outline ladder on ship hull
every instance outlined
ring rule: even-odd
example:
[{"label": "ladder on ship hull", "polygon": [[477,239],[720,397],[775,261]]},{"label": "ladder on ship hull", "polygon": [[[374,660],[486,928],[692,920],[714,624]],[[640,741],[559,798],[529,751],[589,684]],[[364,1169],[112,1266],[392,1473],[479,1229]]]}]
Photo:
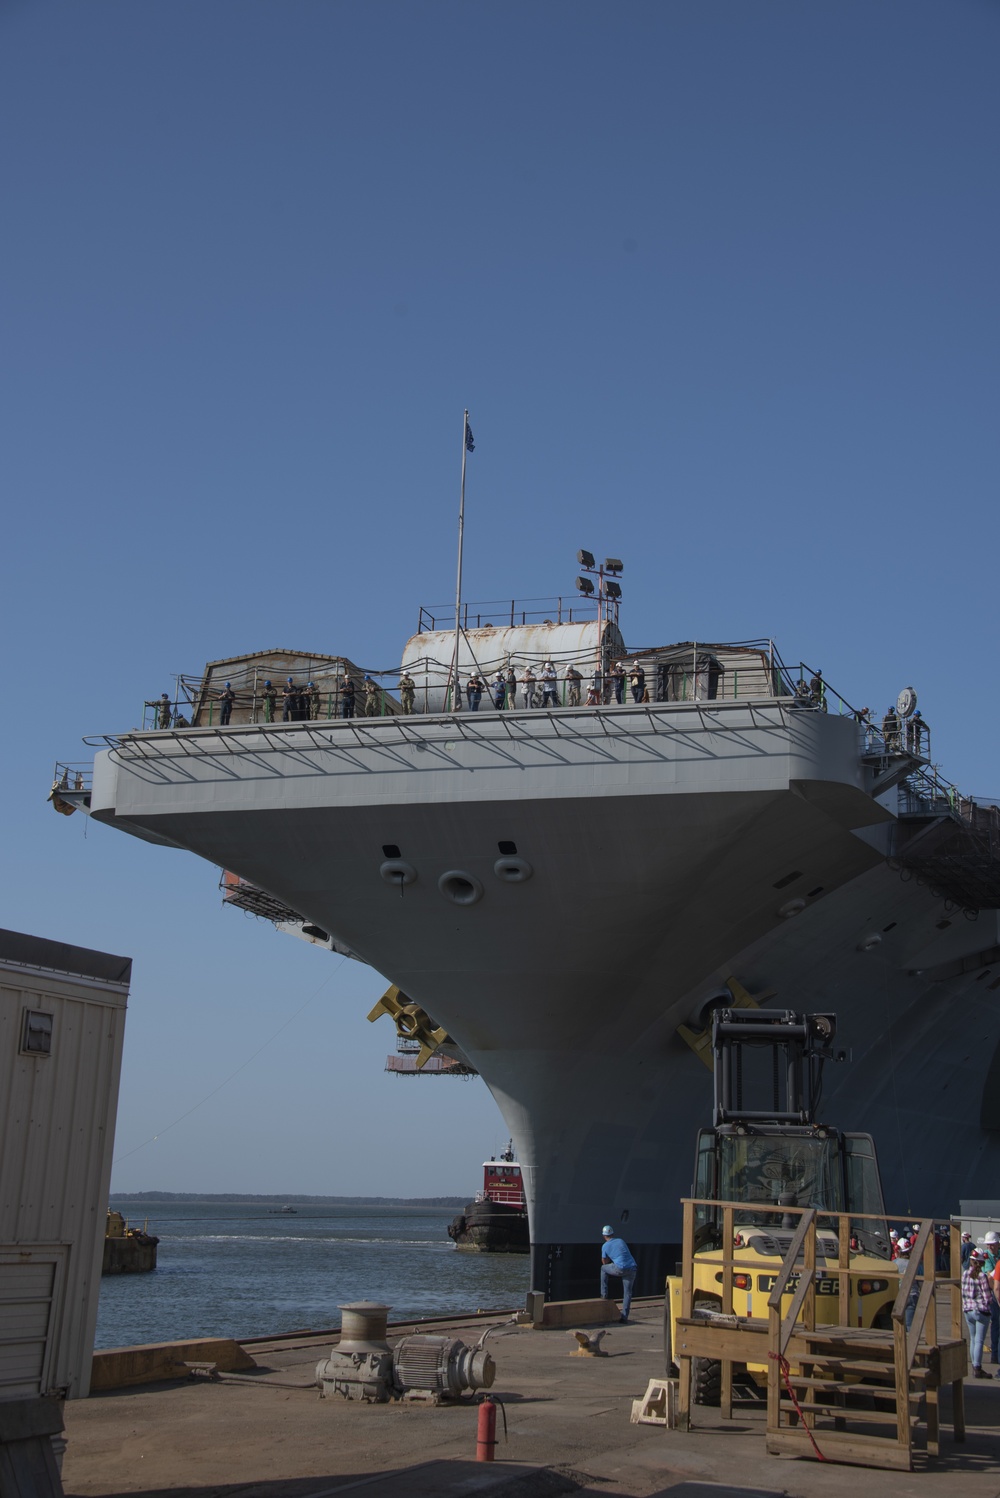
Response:
[{"label": "ladder on ship hull", "polygon": [[[793,1207],[800,1220],[768,1301],[768,1319],[736,1316],[732,1311],[733,1271],[754,1268],[746,1249],[733,1251],[733,1214],[742,1204],[684,1201],[683,1281],[681,1314],[676,1323],[676,1352],[680,1373],[677,1402],[677,1428],[691,1430],[692,1362],[700,1357],[721,1362],[721,1415],[732,1418],[733,1365],[767,1367],[766,1447],[770,1454],[805,1456],[834,1462],[912,1471],[914,1451],[922,1444],[929,1457],[940,1454],[940,1389],[952,1386],[952,1431],[957,1443],[965,1439],[963,1382],[968,1366],[958,1281],[936,1275],[932,1222],[923,1222],[893,1307],[891,1329],[861,1328],[848,1325],[847,1246],[852,1224],[864,1220],[863,1213],[840,1217],[837,1229],[841,1250],[838,1324],[816,1325],[816,1210]],[[694,1314],[694,1207],[721,1206],[726,1257],[722,1259],[722,1311]],[[937,1295],[943,1290],[951,1295],[950,1337],[938,1338]],[[906,1327],[906,1309],[915,1285],[920,1287],[909,1333]],[[959,1231],[952,1228],[952,1263],[960,1262]],[[784,1315],[781,1307],[794,1275],[798,1282]]]}]

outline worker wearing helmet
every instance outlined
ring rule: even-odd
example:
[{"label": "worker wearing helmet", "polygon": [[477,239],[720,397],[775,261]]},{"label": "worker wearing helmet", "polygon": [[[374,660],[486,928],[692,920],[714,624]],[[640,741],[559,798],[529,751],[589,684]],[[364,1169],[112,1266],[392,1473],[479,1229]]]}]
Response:
[{"label": "worker wearing helmet", "polygon": [[264,700],[264,721],[269,724],[275,720],[276,711],[277,691],[268,679],[264,684],[263,696]]},{"label": "worker wearing helmet", "polygon": [[220,724],[224,726],[230,724],[233,706],[236,700],[236,694],[230,682],[226,682],[225,687],[219,698],[221,704],[220,717]]},{"label": "worker wearing helmet", "polygon": [[633,1287],[637,1271],[637,1264],[624,1240],[615,1235],[611,1225],[607,1224],[602,1228],[601,1299],[610,1299],[609,1276],[621,1277],[622,1283],[622,1308],[620,1318],[621,1323],[628,1323]]}]

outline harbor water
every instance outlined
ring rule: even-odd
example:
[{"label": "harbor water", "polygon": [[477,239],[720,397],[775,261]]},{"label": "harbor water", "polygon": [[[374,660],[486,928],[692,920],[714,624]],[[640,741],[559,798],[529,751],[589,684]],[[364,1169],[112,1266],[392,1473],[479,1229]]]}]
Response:
[{"label": "harbor water", "polygon": [[298,1205],[294,1214],[269,1211],[265,1205],[198,1201],[134,1202],[117,1199],[111,1204],[138,1227],[149,1217],[149,1231],[159,1237],[158,1265],[152,1273],[106,1276],[102,1279],[95,1345],[98,1349],[205,1336],[255,1337],[307,1329],[323,1330],[339,1326],[338,1305],[365,1298],[391,1305],[390,1319],[458,1314],[479,1309],[521,1308],[529,1285],[528,1255],[488,1255],[456,1251],[446,1232],[455,1207]]}]

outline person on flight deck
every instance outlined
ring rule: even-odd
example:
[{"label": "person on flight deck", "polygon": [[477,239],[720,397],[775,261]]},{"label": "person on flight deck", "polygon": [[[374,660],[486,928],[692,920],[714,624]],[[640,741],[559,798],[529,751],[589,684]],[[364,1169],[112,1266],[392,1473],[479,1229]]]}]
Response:
[{"label": "person on flight deck", "polygon": [[617,661],[610,667],[609,677],[617,705],[623,705],[626,672],[621,662]]},{"label": "person on flight deck", "polygon": [[629,678],[629,682],[634,702],[638,704],[642,701],[645,690],[645,673],[637,658],[633,663]]},{"label": "person on flight deck", "polygon": [[900,723],[894,707],[891,704],[882,721],[882,731],[886,750],[899,752],[900,747]]},{"label": "person on flight deck", "polygon": [[355,711],[356,687],[349,674],[345,672],[341,684],[341,715],[343,719],[353,719]]},{"label": "person on flight deck", "polygon": [[267,724],[275,721],[277,693],[270,680],[265,680],[263,692],[264,708],[264,719]]},{"label": "person on flight deck", "polygon": [[415,683],[408,671],[404,671],[400,677],[399,682],[400,696],[403,713],[408,716],[414,712],[415,688]]},{"label": "person on flight deck", "polygon": [[524,698],[524,706],[529,709],[535,707],[535,698],[536,676],[530,664],[525,665],[521,678],[521,682]]},{"label": "person on flight deck", "polygon": [[292,677],[289,676],[282,690],[283,706],[282,722],[294,721],[297,710],[299,694]]},{"label": "person on flight deck", "polygon": [[542,691],[542,708],[549,706],[558,707],[557,680],[557,674],[553,662],[549,660],[544,663],[541,673]]},{"label": "person on flight deck", "polygon": [[158,728],[162,730],[170,728],[171,712],[171,705],[168,695],[165,691],[161,696],[157,708],[157,712]]},{"label": "person on flight deck", "polygon": [[581,700],[581,692],[582,674],[572,664],[567,667],[566,678],[568,685],[568,705],[572,707],[579,707]]},{"label": "person on flight deck", "polygon": [[484,685],[478,674],[474,672],[467,681],[466,690],[469,711],[479,711]]},{"label": "person on flight deck", "polygon": [[919,757],[923,751],[923,740],[928,731],[928,727],[919,709],[913,713],[908,725],[911,742],[910,746],[913,753]]},{"label": "person on flight deck", "polygon": [[826,712],[825,688],[821,671],[817,671],[811,678],[809,684],[811,702],[813,706]]},{"label": "person on flight deck", "polygon": [[587,707],[602,705],[600,681],[600,672],[594,674],[594,676],[588,688],[586,703]]},{"label": "person on flight deck", "polygon": [[219,698],[221,704],[220,715],[220,724],[224,726],[230,724],[233,705],[236,699],[236,695],[230,682],[226,682],[225,687]]},{"label": "person on flight deck", "polygon": [[366,674],[364,679],[365,701],[364,706],[365,716],[370,717],[378,716],[380,704],[379,697],[379,688],[370,675]]},{"label": "person on flight deck", "polygon": [[498,669],[493,684],[493,699],[495,708],[499,711],[504,709],[506,701],[506,681],[502,669]]},{"label": "person on flight deck", "polygon": [[517,679],[512,665],[508,665],[505,676],[506,688],[506,700],[508,709],[514,709],[516,706],[516,695]]},{"label": "person on flight deck", "polygon": [[321,695],[317,686],[313,681],[308,682],[306,702],[307,708],[307,717],[312,720],[318,720],[320,715]]},{"label": "person on flight deck", "polygon": [[605,1225],[602,1230],[603,1238],[601,1268],[601,1299],[609,1299],[609,1276],[621,1277],[622,1283],[622,1307],[620,1323],[628,1323],[633,1287],[638,1265],[624,1240],[615,1236],[611,1225]]}]

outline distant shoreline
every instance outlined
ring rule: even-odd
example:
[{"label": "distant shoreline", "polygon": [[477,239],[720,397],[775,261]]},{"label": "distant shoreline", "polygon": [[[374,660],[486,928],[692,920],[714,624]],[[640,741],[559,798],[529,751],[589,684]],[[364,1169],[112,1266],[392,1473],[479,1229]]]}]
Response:
[{"label": "distant shoreline", "polygon": [[151,1191],[134,1192],[118,1191],[110,1193],[109,1202],[124,1201],[150,1203],[199,1202],[237,1204],[325,1205],[348,1206],[398,1206],[428,1208],[460,1208],[466,1204],[468,1197],[454,1196],[407,1198],[376,1196],[327,1196],[323,1195],[212,1193]]}]

